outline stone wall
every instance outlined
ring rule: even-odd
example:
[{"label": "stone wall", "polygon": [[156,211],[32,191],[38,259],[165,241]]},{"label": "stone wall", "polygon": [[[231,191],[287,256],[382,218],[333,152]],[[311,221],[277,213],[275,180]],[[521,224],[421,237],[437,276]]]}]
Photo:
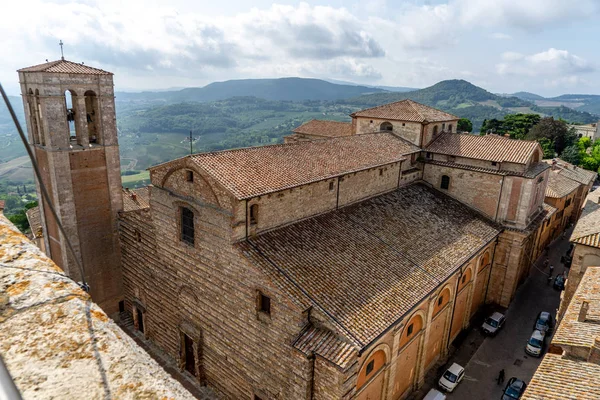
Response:
[{"label": "stone wall", "polygon": [[356,134],[372,133],[381,131],[381,124],[386,122],[391,123],[393,127],[392,131],[396,134],[405,139],[418,146],[422,145],[421,144],[422,124],[415,122],[398,121],[365,117],[356,117],[352,120],[356,127]]},{"label": "stone wall", "polygon": [[572,257],[572,262],[571,267],[568,272],[568,277],[565,288],[561,295],[561,301],[558,314],[556,319],[561,320],[571,301],[573,296],[579,285],[588,267],[593,266],[600,266],[600,248],[579,244],[575,244]]},{"label": "stone wall", "polygon": [[[306,398],[309,388],[310,363],[306,358],[292,348],[291,344],[307,321],[302,309],[294,303],[256,267],[246,261],[232,243],[231,214],[199,200],[194,200],[154,186],[151,192],[151,211],[133,211],[122,214],[120,234],[122,243],[124,283],[127,309],[142,308],[145,334],[175,360],[179,360],[182,353],[181,337],[184,333],[194,340],[194,348],[197,353],[196,370],[199,381],[212,387],[227,398],[252,399],[253,394],[270,398]],[[180,205],[194,209],[196,235],[193,247],[180,241],[178,223]],[[271,297],[271,317],[257,311],[257,290]],[[138,242],[136,231],[141,233]]]}]

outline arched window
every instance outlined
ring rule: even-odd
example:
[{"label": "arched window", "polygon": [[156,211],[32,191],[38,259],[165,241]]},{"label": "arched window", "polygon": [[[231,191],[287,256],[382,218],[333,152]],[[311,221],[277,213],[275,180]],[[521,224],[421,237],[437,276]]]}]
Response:
[{"label": "arched window", "polygon": [[250,208],[250,224],[257,224],[258,217],[258,213],[259,205],[257,204],[252,204]]},{"label": "arched window", "polygon": [[449,124],[448,129],[449,132],[452,132],[453,128],[453,125],[451,124]]},{"label": "arched window", "polygon": [[40,144],[39,130],[38,126],[36,104],[36,100],[32,89],[29,89],[27,101],[28,105],[28,109],[31,126],[32,133],[32,140],[34,144]]},{"label": "arched window", "polygon": [[460,291],[461,290],[470,282],[472,277],[472,273],[470,268],[468,268],[462,275],[460,281],[458,290]]},{"label": "arched window", "polygon": [[437,315],[444,307],[449,302],[450,298],[450,289],[446,288],[445,288],[440,294],[436,300],[436,302],[434,305],[433,316]]},{"label": "arched window", "polygon": [[41,145],[45,147],[45,139],[43,123],[42,107],[41,107],[39,90],[37,88],[35,91],[35,113],[37,121],[40,140]]},{"label": "arched window", "polygon": [[401,348],[414,338],[421,330],[423,326],[423,319],[419,314],[413,316],[407,324],[401,336],[399,346]]},{"label": "arched window", "polygon": [[76,93],[71,90],[66,90],[64,94],[65,100],[66,120],[67,118],[69,141],[70,143],[74,143],[78,142],[80,132],[77,132],[77,126],[76,119],[78,116],[76,111],[77,103]]},{"label": "arched window", "polygon": [[99,135],[99,126],[98,122],[99,118],[98,105],[98,100],[95,92],[91,91],[87,91],[84,93],[85,99],[87,128],[88,132],[89,143],[100,143],[101,141]]},{"label": "arched window", "polygon": [[393,131],[393,125],[389,122],[385,121],[387,122],[383,122],[380,126],[380,131]]},{"label": "arched window", "polygon": [[489,260],[490,256],[489,257],[489,252],[485,252],[483,256],[481,257],[480,262],[479,271],[480,271],[489,264]]},{"label": "arched window", "polygon": [[443,189],[448,190],[449,188],[450,181],[450,177],[446,175],[443,175],[441,179],[441,189]]},{"label": "arched window", "polygon": [[385,354],[383,350],[379,350],[374,353],[366,360],[361,369],[358,377],[357,384],[357,389],[359,389],[381,370],[385,366],[386,362],[386,358]]},{"label": "arched window", "polygon": [[189,244],[194,245],[195,238],[195,234],[194,215],[193,211],[185,207],[181,207],[180,225],[181,227],[181,240]]},{"label": "arched window", "polygon": [[438,127],[436,124],[433,128],[433,136],[435,137],[438,133]]}]

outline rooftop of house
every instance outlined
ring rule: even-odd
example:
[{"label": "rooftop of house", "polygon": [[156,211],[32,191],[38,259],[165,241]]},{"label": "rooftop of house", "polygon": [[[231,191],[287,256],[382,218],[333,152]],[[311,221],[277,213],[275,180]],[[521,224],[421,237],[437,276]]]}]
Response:
[{"label": "rooftop of house", "polygon": [[567,177],[562,174],[557,170],[550,171],[548,182],[546,188],[545,196],[551,198],[562,198],[569,195],[575,191],[580,187],[580,183]]},{"label": "rooftop of house", "polygon": [[[548,353],[535,373],[523,398],[524,400],[595,399],[600,398],[600,364],[589,360],[577,358],[568,354],[562,355]],[[588,349],[598,345],[597,341],[600,336],[600,267],[588,267],[552,339],[552,344],[562,347],[571,346]],[[582,307],[585,301],[587,305],[587,312],[582,313]]]},{"label": "rooftop of house", "polygon": [[446,132],[442,134],[429,145],[426,149],[428,152],[501,163],[506,162],[521,164],[527,164],[536,150],[542,151],[539,145],[536,141],[529,141],[512,139],[496,135],[484,135],[462,134]]},{"label": "rooftop of house", "polygon": [[600,204],[588,200],[585,205],[573,231],[570,238],[571,242],[588,246],[600,248]]},{"label": "rooftop of house", "polygon": [[[591,348],[594,344],[595,339],[600,336],[600,267],[588,267],[576,290],[561,322],[558,326],[553,337],[552,343],[557,345],[580,346]],[[580,312],[585,301],[588,305],[588,310],[583,321],[580,320]]]},{"label": "rooftop of house", "polygon": [[374,133],[321,140],[247,148],[196,154],[188,157],[236,197],[241,200],[351,173],[405,160],[406,155],[420,151],[418,147],[390,133]]},{"label": "rooftop of house", "polygon": [[434,122],[458,120],[459,117],[425,105],[416,102],[408,99],[400,101],[382,105],[376,107],[360,110],[350,115],[353,117],[367,117],[412,122]]},{"label": "rooftop of house", "polygon": [[37,65],[19,69],[18,72],[41,72],[56,73],[79,74],[108,75],[112,75],[112,73],[104,70],[88,66],[83,64],[61,59],[61,60],[52,61]]},{"label": "rooftop of house", "polygon": [[444,166],[453,168],[498,175],[505,176],[521,176],[527,178],[534,178],[546,170],[550,168],[550,166],[544,163],[535,163],[531,165],[525,171],[521,172],[512,170],[488,168],[464,164],[451,161],[439,161],[429,159],[425,161],[429,164]]},{"label": "rooftop of house", "polygon": [[536,371],[527,388],[521,400],[563,400],[567,399],[578,400],[596,400],[600,398],[600,365],[592,363],[567,359],[559,355],[547,353]]},{"label": "rooftop of house", "polygon": [[359,349],[368,345],[388,328],[408,313],[411,309],[486,246],[500,233],[500,229],[483,217],[457,201],[422,184],[414,184],[363,202],[261,234],[237,245],[252,262],[271,276],[279,275],[277,283],[303,306],[311,305],[327,315],[343,335]]},{"label": "rooftop of house", "polygon": [[147,186],[142,188],[136,189],[122,188],[123,202],[123,211],[127,212],[132,211],[149,208],[150,194],[150,188]]},{"label": "rooftop of house", "polygon": [[357,352],[354,346],[349,343],[344,341],[330,330],[318,328],[313,326],[308,326],[296,340],[292,346],[307,356],[312,353],[321,357],[333,363],[343,369],[347,368],[355,359]]},{"label": "rooftop of house", "polygon": [[546,218],[549,218],[557,212],[557,208],[556,208],[545,202],[542,205],[545,212],[546,210]]},{"label": "rooftop of house", "polygon": [[352,135],[352,124],[347,122],[343,122],[320,120],[313,119],[295,128],[292,132],[300,134],[328,137],[339,137]]},{"label": "rooftop of house", "polygon": [[550,165],[562,175],[579,183],[584,185],[588,185],[592,183],[597,177],[597,173],[593,171],[586,170],[580,167],[574,165],[558,158],[553,159],[548,159],[542,160]]},{"label": "rooftop of house", "polygon": [[7,368],[23,398],[38,399],[158,398],[195,399],[192,395],[166,372],[95,304],[86,293],[11,224],[4,216],[0,214],[0,353]]}]

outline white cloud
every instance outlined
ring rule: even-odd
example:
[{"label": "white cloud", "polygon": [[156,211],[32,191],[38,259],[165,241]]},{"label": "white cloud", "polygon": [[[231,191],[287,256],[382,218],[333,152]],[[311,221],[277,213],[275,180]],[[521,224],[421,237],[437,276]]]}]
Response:
[{"label": "white cloud", "polygon": [[501,40],[508,40],[512,39],[512,36],[509,35],[504,33],[499,32],[495,32],[490,36],[494,39]]}]

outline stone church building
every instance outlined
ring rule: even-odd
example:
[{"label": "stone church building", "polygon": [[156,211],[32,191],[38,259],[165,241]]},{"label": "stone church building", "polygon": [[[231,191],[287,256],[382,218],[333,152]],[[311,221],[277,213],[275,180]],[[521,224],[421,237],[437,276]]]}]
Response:
[{"label": "stone church building", "polygon": [[543,202],[551,166],[541,160],[543,152],[536,142],[520,141],[492,135],[478,136],[455,133],[459,117],[407,100],[352,113],[352,124],[313,120],[295,130],[282,144],[190,155],[150,168],[151,186],[136,191],[121,189],[112,73],[87,66],[61,60],[19,70],[30,141],[60,217],[76,251],[70,255],[43,201],[40,210],[45,250],[74,279],[81,280],[72,257],[79,257],[93,297],[108,312],[132,313],[135,327],[180,365],[181,370],[228,399],[401,399],[422,385],[426,372],[447,357],[449,346],[486,302],[507,306],[527,274],[547,210]]}]

